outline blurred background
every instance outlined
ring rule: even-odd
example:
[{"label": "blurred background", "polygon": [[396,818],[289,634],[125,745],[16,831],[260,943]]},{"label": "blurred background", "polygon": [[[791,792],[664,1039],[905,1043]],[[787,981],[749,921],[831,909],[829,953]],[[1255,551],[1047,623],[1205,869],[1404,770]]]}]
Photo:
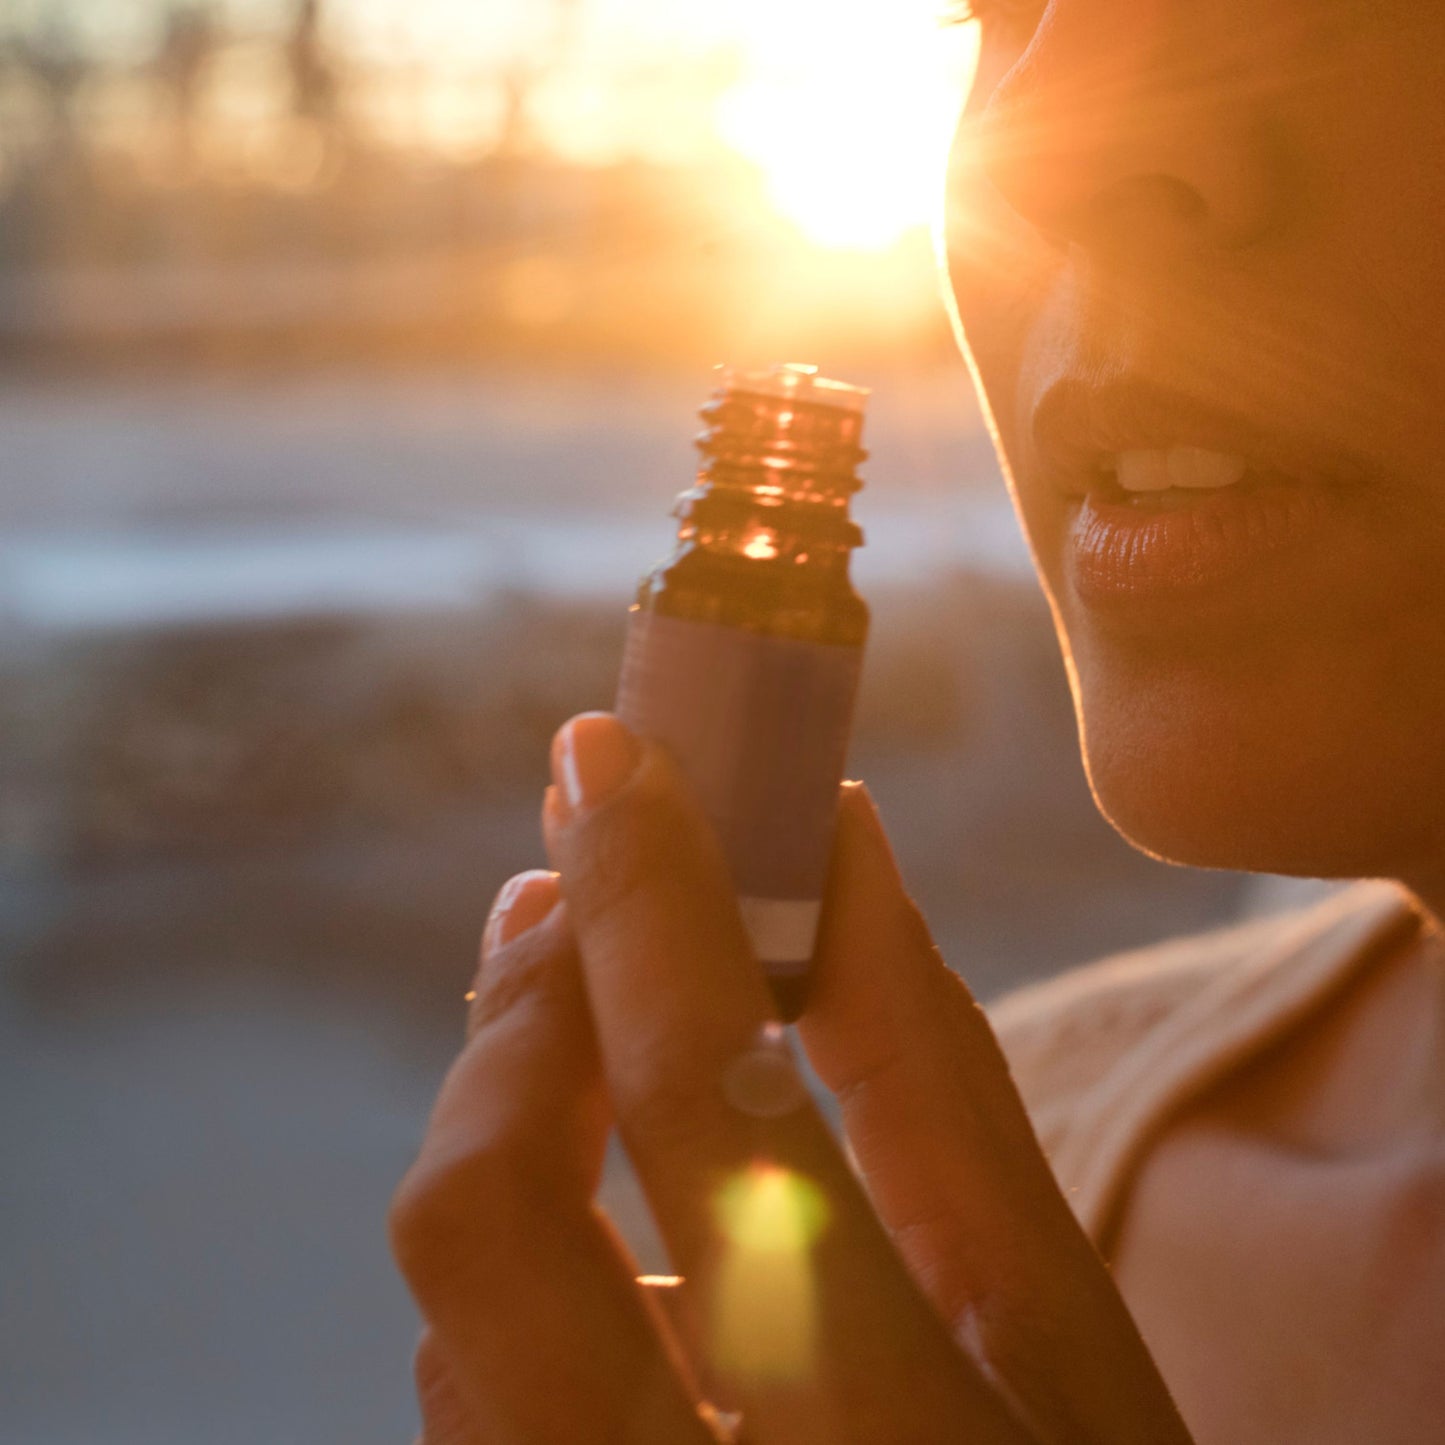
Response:
[{"label": "blurred background", "polygon": [[[944,148],[972,58],[969,27],[941,28],[927,0],[210,0],[10,0],[0,5],[0,449],[0,1437],[17,1445],[388,1442],[410,1439],[412,1314],[385,1258],[382,1213],[458,1035],[480,920],[505,875],[541,860],[535,816],[549,732],[572,711],[609,702],[632,581],[668,544],[668,504],[690,477],[690,441],[714,363],[801,360],[874,390],[858,576],[877,617],[855,749],[946,954],[985,997],[1075,961],[1275,903],[1238,878],[1169,869],[1130,853],[1095,816],[1079,772],[1062,670],[938,294],[930,234]],[[606,1189],[648,1265],[662,1264],[619,1160]]]}]

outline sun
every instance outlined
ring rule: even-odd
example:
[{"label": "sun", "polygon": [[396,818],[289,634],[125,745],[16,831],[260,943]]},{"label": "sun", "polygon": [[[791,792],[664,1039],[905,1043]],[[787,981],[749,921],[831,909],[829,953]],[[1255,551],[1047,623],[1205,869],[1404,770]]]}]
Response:
[{"label": "sun", "polygon": [[938,0],[746,0],[736,10],[743,50],[742,76],[719,100],[715,123],[723,140],[762,169],[773,206],[818,244],[835,249],[884,250],[913,230],[933,223],[941,195],[946,149],[975,58],[975,27],[948,28],[938,25]]}]

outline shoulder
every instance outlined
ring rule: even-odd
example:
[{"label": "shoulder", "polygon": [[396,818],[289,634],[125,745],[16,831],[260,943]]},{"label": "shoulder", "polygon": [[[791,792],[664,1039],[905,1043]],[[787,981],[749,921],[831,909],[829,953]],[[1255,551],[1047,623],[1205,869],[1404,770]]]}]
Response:
[{"label": "shoulder", "polygon": [[1115,955],[1009,994],[987,1010],[1046,1151],[1052,1136],[1067,1128],[1078,1102],[1118,1068],[1158,1027],[1244,961],[1274,951],[1295,921],[1295,915],[1262,919],[1200,935],[1182,937]]},{"label": "shoulder", "polygon": [[1097,1230],[1131,1160],[1165,1115],[1306,1015],[1343,983],[1383,939],[1415,922],[1400,892],[1388,884],[1355,884],[1314,907],[1120,954],[1007,996],[987,1010],[1042,1145],[1088,1226]]}]

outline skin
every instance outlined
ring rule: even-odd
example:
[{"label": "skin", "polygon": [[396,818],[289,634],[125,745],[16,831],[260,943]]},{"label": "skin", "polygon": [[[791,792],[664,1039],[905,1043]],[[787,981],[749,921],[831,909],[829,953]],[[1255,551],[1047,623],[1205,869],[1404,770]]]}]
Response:
[{"label": "skin", "polygon": [[[1321,876],[1401,878],[1438,911],[1445,879],[1445,813],[1435,805],[1445,781],[1445,572],[1445,426],[1445,293],[1437,282],[1445,263],[1445,111],[1434,99],[1445,76],[1445,13],[1417,0],[1286,0],[1263,7],[1238,0],[1199,5],[1162,0],[1059,0],[1048,8],[1012,1],[983,6],[981,61],[952,165],[948,257],[957,315],[1070,665],[1088,773],[1103,812],[1139,847],[1182,863]],[[1042,394],[1063,376],[1102,386],[1121,379],[1168,388],[1200,406],[1348,460],[1352,480],[1335,485],[1305,472],[1297,485],[1328,491],[1332,521],[1321,546],[1237,584],[1229,597],[1195,609],[1169,599],[1122,620],[1090,609],[1071,582],[1067,538],[1075,509],[1045,483],[1032,433]]]},{"label": "skin", "polygon": [[[1445,963],[1436,926],[1443,910],[1445,739],[1445,465],[1445,295],[1441,291],[1445,111],[1430,99],[1445,78],[1445,18],[1435,5],[1321,0],[1197,5],[1059,2],[986,7],[980,65],[952,163],[948,258],[958,321],[1053,611],[1074,691],[1086,766],[1101,810],[1140,848],[1183,863],[1320,876],[1397,878],[1413,893],[1427,922],[1415,943],[1379,963],[1306,1030],[1190,1109],[1150,1155],[1112,1249],[1115,1275],[1199,1441],[1429,1440],[1445,1414],[1437,1314],[1444,1281]],[[1346,481],[1302,470],[1294,485],[1327,492],[1332,522],[1320,546],[1235,582],[1223,599],[1155,597],[1128,616],[1092,606],[1075,585],[1068,538],[1077,505],[1048,484],[1035,438],[1041,396],[1061,377],[1152,383],[1348,462]]]},{"label": "skin", "polygon": [[[443,1086],[419,1156],[393,1201],[392,1247],[429,1328],[417,1361],[427,1445],[594,1441],[673,1445],[716,1438],[696,1414],[702,1397],[745,1412],[750,1445],[1098,1442],[1180,1445],[1189,1438],[1108,1274],[1056,1187],[982,1013],[935,952],[861,786],[844,791],[815,996],[802,1030],[815,1068],[838,1096],[861,1182],[808,1098],[778,1117],[753,1118],[733,1106],[721,1085],[732,1061],[755,1045],[772,1007],[741,928],[723,857],[686,784],[661,748],[639,744],[610,716],[577,718],[559,734],[543,826],[556,874],[535,878],[486,933],[469,1040]],[[786,1169],[822,1201],[826,1226],[806,1254],[816,1321],[808,1359],[779,1379],[732,1358],[714,1327],[736,1255],[716,1203],[759,1158]],[[687,1281],[685,1302],[667,1319],[590,1203],[613,1120],[637,1169],[670,1254]],[[776,1263],[765,1263],[746,1294],[745,1334],[767,1331]],[[565,783],[580,775],[586,799],[568,801]]]},{"label": "skin", "polygon": [[[559,733],[543,824],[552,869],[505,893],[487,930],[468,1037],[392,1210],[392,1245],[427,1325],[416,1368],[427,1445],[710,1441],[702,1401],[743,1411],[750,1445],[914,1445],[918,1442],[1259,1442],[1432,1439],[1442,1410],[1429,1351],[1442,1278],[1439,945],[1429,932],[1379,968],[1291,1048],[1270,1056],[1178,1122],[1142,1174],[1109,1270],[1079,1230],[1044,1161],[982,1013],[937,956],[863,791],[845,790],[812,1004],[800,1031],[816,1070],[840,1098],[851,1162],[807,1102],[765,1118],[733,1108],[723,1083],[771,1015],[713,838],[669,759],[599,714]],[[1434,6],[1390,0],[1212,0],[996,0],[983,11],[983,53],[951,174],[949,261],[958,319],[1056,620],[1076,694],[1086,763],[1102,809],[1141,848],[1192,864],[1401,879],[1436,916],[1445,900],[1441,811],[1445,726],[1445,482],[1440,475],[1445,363],[1442,275],[1445,21]],[[1047,485],[1032,435],[1037,403],[1062,376],[1097,385],[1140,378],[1348,463],[1292,482],[1328,488],[1328,542],[1213,593],[1111,612],[1078,595],[1067,544],[1072,502]],[[716,1201],[761,1158],[807,1182],[827,1221],[805,1252],[816,1313],[812,1353],[784,1378],[758,1373],[721,1346],[733,1238]],[[663,1293],[644,1285],[591,1200],[615,1123],[686,1286]],[[1276,1386],[1296,1361],[1301,1319],[1340,1368],[1292,1398]],[[749,1326],[765,1331],[779,1269],[749,1276]],[[1135,1322],[1136,1317],[1186,1406],[1190,1437]],[[1203,1221],[1186,1206],[1205,1197],[1225,1202]]]}]

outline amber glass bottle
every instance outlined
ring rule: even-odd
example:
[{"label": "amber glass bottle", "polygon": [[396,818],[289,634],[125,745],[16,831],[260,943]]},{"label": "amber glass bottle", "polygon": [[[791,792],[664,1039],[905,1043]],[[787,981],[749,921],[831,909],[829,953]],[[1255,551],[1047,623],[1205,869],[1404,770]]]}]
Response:
[{"label": "amber glass bottle", "polygon": [[805,998],[869,612],[849,580],[849,554],[864,539],[850,515],[849,499],[858,489],[865,390],[819,377],[813,367],[787,365],[765,372],[722,371],[718,389],[702,413],[707,428],[696,441],[703,460],[694,486],[679,496],[677,547],[641,582],[631,616],[616,710],[631,727],[668,745],[688,773],[719,835],[737,886],[742,917],[784,1018],[797,1017]]}]

